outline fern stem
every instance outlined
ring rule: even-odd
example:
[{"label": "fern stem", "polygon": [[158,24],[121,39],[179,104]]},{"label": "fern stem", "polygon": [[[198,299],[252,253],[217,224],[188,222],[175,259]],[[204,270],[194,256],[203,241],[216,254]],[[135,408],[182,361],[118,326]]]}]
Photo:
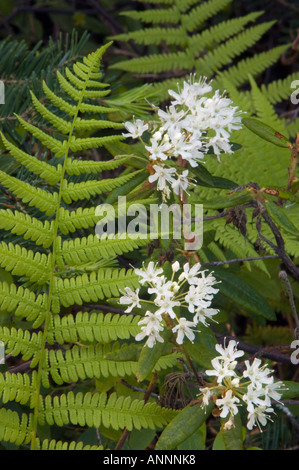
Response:
[{"label": "fern stem", "polygon": [[59,209],[61,205],[63,190],[63,183],[65,176],[67,166],[68,156],[70,150],[71,142],[76,122],[79,112],[90,77],[92,71],[92,67],[90,67],[83,88],[80,92],[80,96],[72,122],[65,153],[65,155],[60,182],[60,187],[58,196],[56,216],[54,224],[52,258],[48,296],[48,308],[45,317],[44,328],[41,346],[41,351],[38,366],[33,416],[33,421],[31,443],[31,450],[35,450],[35,448],[39,410],[39,398],[41,385],[41,381],[44,362],[46,345],[48,332],[52,316],[51,308],[54,288],[54,273],[56,265],[58,233],[59,225]]}]

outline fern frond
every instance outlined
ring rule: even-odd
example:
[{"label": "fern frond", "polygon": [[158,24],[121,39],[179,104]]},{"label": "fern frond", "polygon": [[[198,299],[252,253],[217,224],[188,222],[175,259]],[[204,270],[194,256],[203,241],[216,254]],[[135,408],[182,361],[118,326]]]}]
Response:
[{"label": "fern frond", "polygon": [[135,173],[131,173],[115,178],[99,180],[89,181],[81,183],[68,183],[67,180],[63,180],[62,184],[63,192],[63,198],[65,202],[69,204],[73,201],[81,200],[90,198],[92,196],[101,194],[104,192],[111,191],[116,188],[120,187],[124,184],[132,179],[136,175],[136,171]]},{"label": "fern frond", "polygon": [[[282,45],[274,48],[269,51],[256,54],[252,57],[243,59],[244,60],[239,61],[237,65],[231,67],[225,71],[221,71],[220,76],[220,81],[222,77],[229,81],[236,86],[240,86],[248,80],[248,75],[250,74],[254,77],[261,73],[276,62],[282,54],[288,47],[288,45]],[[219,86],[219,79],[217,81],[215,79],[215,86]]]},{"label": "fern frond", "polygon": [[195,29],[200,27],[205,21],[215,15],[222,10],[229,4],[231,0],[208,0],[210,1],[202,2],[201,4],[194,8],[188,13],[181,16],[181,22],[182,24],[188,32],[194,31]]},{"label": "fern frond", "polygon": [[62,142],[52,137],[51,136],[35,126],[26,121],[22,117],[18,116],[17,118],[24,129],[29,132],[46,147],[50,150],[55,154],[56,158],[60,158],[64,156],[66,152],[66,141]]},{"label": "fern frond", "polygon": [[288,75],[287,78],[283,79],[276,80],[266,85],[264,84],[261,85],[261,90],[266,99],[272,104],[276,104],[283,100],[289,99],[290,95],[292,81],[299,80],[299,75],[297,71],[295,73]]},{"label": "fern frond", "polygon": [[117,361],[105,358],[105,351],[101,345],[85,347],[78,347],[76,345],[66,351],[64,356],[60,350],[55,351],[50,350],[48,356],[48,366],[44,365],[42,381],[45,387],[49,382],[48,373],[57,385],[61,385],[64,383],[75,383],[80,380],[84,380],[94,378],[101,379],[99,378],[133,376],[136,374],[137,366],[137,362],[132,360],[124,361]]},{"label": "fern frond", "polygon": [[9,175],[0,170],[0,183],[2,184],[12,192],[19,198],[23,200],[23,202],[35,207],[49,216],[54,214],[57,208],[58,194],[54,192],[52,193],[46,191],[38,187],[37,188],[27,183]]},{"label": "fern frond", "polygon": [[24,318],[28,321],[34,321],[33,327],[37,328],[44,320],[47,306],[48,298],[47,294],[40,294],[36,296],[35,293],[21,286],[18,287],[14,284],[9,284],[5,282],[0,282],[0,309],[9,313],[13,312],[18,317]]},{"label": "fern frond", "polygon": [[[96,208],[92,207],[83,209],[79,208],[76,210],[70,211],[61,207],[59,211],[59,228],[62,233],[66,234],[74,232],[78,229],[86,229],[92,227],[94,228],[99,220],[99,215],[96,215]],[[115,216],[118,217],[125,214],[127,210],[132,202],[137,205],[148,207],[151,204],[157,203],[157,199],[153,198],[140,199],[132,198],[127,198],[126,204],[121,205],[118,208],[118,204],[113,204],[115,212]]]},{"label": "fern frond", "polygon": [[42,86],[43,86],[43,90],[48,99],[58,108],[65,113],[66,112],[72,117],[75,115],[77,110],[75,105],[72,105],[62,98],[56,95],[47,85],[45,81],[43,81]]},{"label": "fern frond", "polygon": [[88,80],[88,85],[89,87],[100,88],[105,88],[109,87],[109,84],[99,82],[99,81],[88,79],[88,73],[84,72],[81,67],[77,64],[73,64],[73,68],[76,75],[74,75],[67,67],[65,70],[66,76],[69,81],[79,89],[82,90],[85,88],[86,81]]},{"label": "fern frond", "polygon": [[253,101],[258,118],[269,125],[274,127],[277,131],[282,133],[284,132],[284,128],[283,124],[278,117],[273,107],[259,88],[253,78],[250,76],[251,91],[252,101]]},{"label": "fern frond", "polygon": [[76,304],[81,305],[85,302],[95,302],[100,299],[118,297],[125,287],[137,288],[139,284],[138,277],[133,270],[102,269],[97,272],[93,272],[89,275],[85,273],[81,276],[69,279],[56,279],[53,302],[53,313],[59,313],[60,309],[60,304],[66,307]]},{"label": "fern frond", "polygon": [[128,158],[124,157],[107,161],[102,161],[96,162],[88,160],[89,161],[79,160],[72,160],[68,159],[66,169],[67,175],[75,175],[95,173],[99,173],[108,170],[112,170],[117,168],[124,164],[128,161]]},{"label": "fern frond", "polygon": [[[216,230],[215,242],[235,254],[236,258],[249,257],[258,257],[258,254],[250,242],[240,235],[237,229],[232,227],[225,224],[225,221],[218,221],[218,220],[214,223],[208,223],[209,228],[212,228]],[[255,261],[254,263],[257,267],[263,271],[269,276],[269,273],[263,261]],[[244,264],[250,272],[252,268],[251,263],[245,261]]]},{"label": "fern frond", "polygon": [[32,425],[32,414],[28,415],[24,413],[20,416],[19,416],[18,412],[9,409],[1,408],[0,411],[0,440],[7,442],[15,443],[18,446],[25,444],[29,444],[31,439]]},{"label": "fern frond", "polygon": [[[61,385],[64,383],[75,383],[80,380],[93,379],[104,379],[110,377],[116,377],[136,376],[138,361],[136,357],[131,358],[129,354],[126,358],[126,352],[131,349],[125,344],[120,351],[122,355],[120,359],[115,358],[110,356],[110,345],[106,345],[96,344],[98,345],[82,346],[80,347],[76,345],[66,351],[64,355],[61,350],[49,350],[47,360],[44,366],[42,380],[44,387],[49,388],[49,374],[57,385]],[[154,372],[172,368],[181,355],[178,353],[161,356],[155,365]],[[114,351],[120,346],[116,343],[113,349]]]},{"label": "fern frond", "polygon": [[177,24],[180,20],[180,16],[178,8],[174,7],[170,7],[172,8],[154,10],[140,11],[134,11],[136,10],[121,12],[122,17],[123,15],[136,20],[140,20],[144,23],[163,24]]},{"label": "fern frond", "polygon": [[0,242],[0,265],[14,275],[21,276],[25,276],[29,278],[31,282],[36,282],[42,285],[49,279],[49,264],[51,260],[51,254],[48,255],[37,252],[35,254],[32,250],[28,250],[18,245],[14,245],[11,243],[7,244],[4,242]]},{"label": "fern frond", "polygon": [[290,123],[287,123],[286,127],[285,128],[285,132],[289,138],[295,138],[297,134],[299,131],[299,118],[296,119]]},{"label": "fern frond", "polygon": [[[39,251],[27,249],[16,243],[0,243],[0,266],[17,278],[11,282],[0,282],[0,308],[6,314],[13,316],[15,327],[0,326],[0,337],[8,354],[28,362],[28,368],[37,368],[33,373],[0,374],[0,395],[3,406],[0,410],[0,439],[20,445],[31,445],[31,449],[64,449],[101,448],[54,440],[41,442],[38,438],[38,423],[76,423],[82,426],[100,423],[119,429],[124,427],[155,428],[167,424],[175,413],[171,410],[165,410],[154,403],[148,405],[125,398],[96,394],[52,396],[57,385],[74,383],[80,380],[115,378],[136,375],[141,345],[121,345],[117,341],[131,340],[140,330],[138,316],[104,314],[95,312],[71,314],[68,307],[105,299],[115,302],[127,286],[135,290],[139,285],[139,279],[134,270],[119,269],[116,257],[147,244],[149,240],[141,240],[104,237],[100,240],[90,233],[97,223],[96,206],[105,200],[103,193],[110,192],[118,218],[130,203],[142,203],[140,192],[146,205],[153,201],[151,190],[139,191],[145,177],[125,158],[116,158],[111,161],[87,161],[85,153],[80,160],[75,160],[76,153],[98,147],[105,147],[105,159],[110,146],[117,147],[124,136],[101,133],[92,138],[91,132],[123,128],[123,123],[103,119],[103,114],[124,112],[137,101],[145,98],[148,87],[141,87],[108,99],[104,99],[110,92],[109,85],[101,82],[100,62],[109,44],[74,64],[73,68],[57,74],[61,96],[43,83],[44,96],[40,101],[35,86],[31,96],[38,122],[32,124],[19,117],[20,124],[26,132],[23,139],[27,149],[33,142],[44,160],[20,149],[3,136],[4,146],[20,164],[46,182],[29,183],[23,180],[0,171],[0,183],[25,203],[43,213],[40,220],[33,209],[23,213],[4,209],[0,211],[0,228],[31,242],[42,247]],[[178,353],[163,356],[156,361],[155,371],[172,368],[179,357]],[[115,178],[105,179],[89,176],[101,172],[120,168],[125,163],[127,168]],[[7,409],[9,401],[32,409],[32,413],[21,415]],[[83,204],[77,204],[74,210],[69,203],[91,199],[92,208],[82,208]],[[118,194],[124,195],[127,190],[128,201],[118,208]],[[136,107],[143,111],[147,105],[137,102]],[[78,230],[76,238],[69,239],[67,235]],[[63,159],[59,165],[53,157]],[[40,189],[39,184],[45,185],[48,190]],[[89,113],[99,114],[91,119]],[[51,388],[50,394],[43,389]]]},{"label": "fern frond", "polygon": [[125,33],[113,36],[113,40],[123,41],[127,41],[132,40],[137,44],[150,45],[157,45],[163,42],[169,45],[180,45],[185,46],[188,42],[188,37],[184,28],[182,27],[172,28],[168,28],[155,27],[151,28],[145,28],[141,30],[135,31],[125,34]]},{"label": "fern frond", "polygon": [[95,207],[82,209],[81,207],[74,211],[70,211],[61,207],[59,210],[59,228],[62,234],[67,234],[71,232],[75,232],[77,229],[94,227],[100,218],[96,215],[96,211]]},{"label": "fern frond", "polygon": [[111,234],[111,235],[104,234],[100,239],[95,235],[89,235],[89,237],[83,237],[65,241],[58,252],[58,256],[61,256],[65,263],[70,266],[81,265],[93,260],[96,260],[100,258],[105,258],[107,259],[115,257],[134,250],[142,246],[146,246],[149,242],[148,238],[141,239],[139,236],[138,239],[122,238],[116,235]]},{"label": "fern frond", "polygon": [[62,174],[62,168],[60,164],[56,167],[45,162],[39,160],[35,157],[27,154],[6,139],[2,133],[1,134],[2,140],[5,147],[14,158],[20,163],[25,166],[28,170],[42,178],[46,180],[49,184],[54,185],[58,183],[61,178]]},{"label": "fern frond", "polygon": [[70,442],[57,441],[53,439],[50,440],[48,439],[41,441],[38,438],[36,441],[36,450],[45,451],[86,451],[84,450],[97,451],[104,450],[103,446],[91,445],[86,445],[82,442],[78,442],[74,441]]},{"label": "fern frond", "polygon": [[86,394],[70,392],[66,395],[57,396],[52,398],[48,395],[44,401],[40,401],[40,410],[39,421],[42,426],[46,422],[51,425],[55,424],[59,426],[70,424],[84,426],[94,427],[98,428],[101,424],[107,428],[110,427],[115,430],[127,428],[130,432],[133,428],[138,429],[146,428],[155,429],[164,426],[170,422],[179,412],[166,408],[162,408],[154,403],[149,403],[145,404],[142,400],[133,400],[129,397],[119,397],[114,393],[108,397],[105,393],[100,394],[87,392]]},{"label": "fern frond", "polygon": [[71,130],[71,122],[66,120],[59,117],[55,114],[48,110],[46,106],[41,103],[36,97],[33,92],[30,92],[31,94],[32,101],[35,108],[40,114],[43,118],[50,122],[54,127],[62,133],[64,134],[68,134]]},{"label": "fern frond", "polygon": [[194,64],[194,59],[191,55],[184,52],[175,52],[177,53],[159,54],[153,54],[146,56],[129,60],[122,61],[115,64],[110,67],[112,68],[134,73],[159,73],[167,71],[174,69],[183,70],[189,70],[193,68]]},{"label": "fern frond", "polygon": [[53,241],[53,222],[49,222],[46,220],[43,222],[35,218],[23,213],[18,211],[14,211],[14,212],[9,209],[0,209],[0,228],[18,235],[23,235],[25,240],[31,239],[37,245],[41,245],[45,248],[49,248]]},{"label": "fern frond", "polygon": [[8,371],[5,375],[0,372],[0,396],[3,402],[6,403],[11,401],[15,401],[23,405],[27,404],[31,408],[33,407],[32,400],[36,386],[36,371],[33,371],[31,375],[18,373],[10,373]]},{"label": "fern frond", "polygon": [[191,36],[188,41],[188,49],[192,54],[196,55],[200,51],[202,51],[211,47],[216,43],[219,43],[226,40],[230,37],[241,32],[248,23],[252,22],[259,17],[263,13],[259,12],[253,12],[243,17],[231,19],[223,22],[208,29],[206,29],[202,32]]},{"label": "fern frond", "polygon": [[53,318],[53,323],[49,331],[49,343],[53,344],[54,339],[60,344],[67,342],[75,343],[79,341],[86,341],[92,343],[97,342],[102,344],[107,343],[121,339],[128,339],[132,336],[136,336],[140,329],[138,325],[140,316],[112,314],[110,313],[106,314],[95,312],[78,312],[76,316],[70,315],[62,317],[56,314]]},{"label": "fern frond", "polygon": [[73,136],[70,140],[70,150],[73,152],[77,152],[88,149],[101,147],[107,145],[105,144],[115,143],[125,138],[121,135],[112,135],[114,136],[99,137],[77,138]]},{"label": "fern frond", "polygon": [[123,123],[114,122],[106,120],[86,119],[84,120],[80,118],[77,118],[76,123],[76,130],[79,131],[91,131],[103,129],[123,129],[124,127]]},{"label": "fern frond", "polygon": [[30,367],[34,368],[38,364],[42,342],[42,332],[40,331],[37,333],[33,332],[32,334],[27,330],[18,329],[14,328],[0,327],[0,333],[1,339],[5,345],[7,353],[9,353],[13,356],[21,355],[24,361],[31,360]]},{"label": "fern frond", "polygon": [[210,76],[215,71],[219,70],[224,65],[231,62],[233,58],[238,56],[247,49],[258,41],[261,37],[275,22],[266,22],[266,23],[248,28],[243,32],[217,47],[216,49],[209,53],[204,57],[197,60],[196,65],[196,69],[202,74]]},{"label": "fern frond", "polygon": [[[60,85],[69,96],[76,101],[80,101],[81,95],[79,90],[71,85],[69,81],[65,78],[63,76],[61,73],[57,72],[57,77],[59,81]],[[87,90],[84,88],[81,89],[84,91],[83,96],[85,98],[100,98],[106,96],[110,93],[110,90]]]}]

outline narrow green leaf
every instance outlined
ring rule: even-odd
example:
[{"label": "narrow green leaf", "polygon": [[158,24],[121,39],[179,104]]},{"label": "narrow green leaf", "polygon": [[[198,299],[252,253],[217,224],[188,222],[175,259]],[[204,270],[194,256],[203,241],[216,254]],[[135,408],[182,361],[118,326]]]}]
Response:
[{"label": "narrow green leaf", "polygon": [[162,433],[156,445],[156,450],[169,450],[176,449],[179,445],[185,441],[202,426],[209,416],[214,407],[214,403],[212,402],[204,408],[199,404],[194,405],[190,404],[185,408],[170,422]]},{"label": "narrow green leaf", "polygon": [[293,235],[298,236],[299,234],[298,230],[293,224],[287,216],[283,208],[281,208],[273,202],[268,200],[267,202],[266,200],[265,206],[269,214],[273,220],[273,221],[277,223],[280,228]]},{"label": "narrow green leaf", "polygon": [[[243,431],[242,424],[239,412],[238,414],[234,416],[234,426],[229,430],[222,429],[221,433],[223,438],[223,442],[225,447],[225,450],[242,450],[244,449],[243,440]],[[227,420],[227,418],[221,420],[223,425]]]},{"label": "narrow green leaf", "polygon": [[248,190],[242,190],[244,191],[239,191],[223,197],[219,196],[219,197],[204,201],[203,204],[206,209],[225,209],[242,205],[246,204],[250,202],[252,198]]},{"label": "narrow green leaf", "polygon": [[198,450],[205,450],[206,432],[206,424],[204,423],[194,434],[185,440],[185,441],[178,445],[178,450],[187,450],[191,451]]},{"label": "narrow green leaf", "polygon": [[250,286],[242,279],[240,275],[235,274],[230,271],[224,269],[214,268],[215,276],[222,283],[219,283],[219,289],[221,293],[248,311],[265,318],[268,320],[275,320],[276,318],[275,312],[271,306],[268,303],[265,298],[260,295],[254,288]]},{"label": "narrow green leaf", "polygon": [[287,138],[277,131],[271,127],[255,118],[243,118],[242,121],[247,128],[254,133],[263,139],[279,147],[289,148],[289,142]]},{"label": "narrow green leaf", "polygon": [[196,176],[197,183],[202,186],[204,186],[222,189],[234,189],[238,186],[236,183],[225,178],[214,176],[207,170],[207,168],[200,164],[198,164],[198,166],[192,169],[193,174]]},{"label": "narrow green leaf", "polygon": [[297,382],[287,381],[283,381],[283,383],[285,386],[286,387],[284,393],[283,391],[282,396],[281,398],[284,400],[290,399],[294,399],[299,397],[299,383]]}]

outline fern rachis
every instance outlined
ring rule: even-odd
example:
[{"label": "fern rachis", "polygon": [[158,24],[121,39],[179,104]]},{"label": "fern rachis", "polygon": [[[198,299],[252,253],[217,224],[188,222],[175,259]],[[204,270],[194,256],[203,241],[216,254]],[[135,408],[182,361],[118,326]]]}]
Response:
[{"label": "fern rachis", "polygon": [[[100,344],[128,338],[136,334],[136,319],[93,315],[64,316],[64,310],[71,306],[119,296],[121,290],[128,286],[137,288],[138,280],[134,271],[111,267],[118,256],[144,245],[146,241],[100,240],[93,235],[67,240],[68,234],[80,228],[90,228],[95,226],[97,219],[94,208],[69,210],[68,205],[119,188],[132,179],[134,172],[129,172],[112,179],[80,181],[81,176],[91,176],[106,169],[116,169],[126,162],[126,158],[104,162],[74,159],[72,154],[95,147],[108,146],[123,139],[122,135],[89,137],[94,130],[121,129],[122,125],[102,119],[89,119],[89,113],[107,113],[116,108],[90,103],[90,99],[105,98],[108,92],[107,85],[100,82],[99,64],[108,44],[73,65],[74,74],[68,70],[65,79],[59,72],[58,77],[61,86],[75,104],[71,104],[56,95],[44,84],[43,89],[50,102],[66,115],[68,119],[52,112],[32,94],[34,108],[57,130],[51,135],[19,117],[21,126],[53,154],[59,163],[54,165],[38,159],[20,149],[2,134],[2,139],[6,149],[19,163],[48,184],[50,189],[45,190],[0,171],[0,181],[16,196],[43,215],[44,221],[33,215],[1,208],[0,217],[0,229],[12,232],[38,246],[40,251],[28,249],[18,244],[1,242],[1,266],[15,277],[12,283],[0,282],[0,308],[32,323],[33,333],[26,328],[2,327],[0,333],[9,354],[22,356],[36,370],[10,378],[9,373],[0,375],[0,392],[5,402],[14,401],[28,405],[32,412],[20,417],[10,410],[1,409],[0,438],[21,445],[30,445],[31,449],[55,447],[54,441],[41,443],[37,435],[38,424],[53,422],[53,412],[58,425],[66,423],[66,419],[59,420],[58,414],[68,402],[71,422],[82,426],[98,424],[102,419],[108,423],[105,406],[111,406],[112,426],[129,426],[132,421],[137,428],[161,426],[174,416],[173,410],[165,410],[154,404],[144,405],[143,401],[132,401],[132,408],[127,400],[109,398],[93,392],[82,397],[78,394],[54,397],[52,402],[49,395],[42,397],[41,386],[50,387],[50,378],[57,385],[86,378],[113,377],[136,373],[137,361],[123,362],[106,358],[102,354],[112,354]],[[166,355],[157,366],[159,370],[172,365],[174,360]],[[133,418],[133,412],[144,407],[148,414]],[[62,345],[62,349],[52,350],[53,343]],[[99,357],[103,358],[102,367],[98,367]],[[118,353],[117,346],[112,350],[115,357]],[[71,348],[63,348],[64,343],[69,343]],[[86,119],[82,119],[81,113],[87,113]],[[85,344],[77,345],[77,338]],[[81,405],[87,410],[82,414]],[[82,416],[76,421],[74,415]],[[72,253],[73,247],[79,251]],[[122,349],[120,355],[127,352]],[[102,412],[97,408],[101,404]]]}]

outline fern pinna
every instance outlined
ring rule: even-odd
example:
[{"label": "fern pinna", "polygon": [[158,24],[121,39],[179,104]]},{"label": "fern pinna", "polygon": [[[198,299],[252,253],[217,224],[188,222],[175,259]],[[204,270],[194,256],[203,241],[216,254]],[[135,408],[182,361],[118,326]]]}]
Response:
[{"label": "fern pinna", "polygon": [[[14,327],[2,325],[0,329],[0,339],[4,342],[7,356],[20,356],[24,362],[15,374],[5,371],[0,374],[0,393],[2,401],[0,412],[0,440],[33,449],[101,449],[101,445],[87,446],[74,440],[70,442],[56,441],[50,435],[43,439],[39,438],[37,429],[45,425],[91,427],[115,430],[148,428],[152,429],[166,425],[177,412],[140,400],[108,393],[103,384],[96,388],[92,381],[116,377],[135,376],[138,356],[136,346],[117,343],[137,334],[140,317],[98,312],[79,312],[75,315],[67,308],[118,296],[125,287],[136,288],[139,282],[133,270],[119,269],[116,261],[117,255],[134,250],[139,243],[123,240],[99,239],[92,235],[76,238],[76,231],[95,227],[97,219],[94,207],[81,208],[78,204],[73,209],[68,205],[92,198],[121,187],[133,178],[134,172],[123,172],[117,178],[93,179],[96,173],[121,167],[125,160],[95,161],[74,159],[83,151],[119,142],[123,138],[121,134],[90,136],[91,131],[119,130],[122,125],[102,117],[118,109],[104,105],[103,98],[109,94],[109,86],[101,81],[100,62],[108,44],[73,65],[73,71],[67,68],[64,75],[57,71],[57,78],[68,99],[59,97],[43,82],[43,90],[48,101],[40,100],[32,93],[32,102],[35,109],[52,127],[48,133],[18,116],[21,127],[34,138],[39,150],[47,149],[49,158],[41,160],[38,155],[29,155],[2,134],[3,146],[19,163],[43,181],[38,187],[0,171],[0,183],[29,208],[28,213],[3,207],[0,212],[0,229],[10,232],[37,246],[33,251],[22,244],[0,242],[0,265],[7,273],[6,280],[0,283],[0,306],[2,311],[15,316]],[[165,355],[156,365],[157,370],[171,366],[176,357]],[[76,382],[90,380],[88,391],[82,387],[76,391]],[[67,393],[54,394],[56,386],[68,388]],[[30,216],[30,207],[38,212],[40,217]],[[20,408],[11,409],[10,402],[16,402]],[[100,115],[103,119],[94,119],[92,115]]]},{"label": "fern pinna", "polygon": [[[154,82],[153,89],[159,99],[166,99],[168,89],[174,89],[191,70],[202,76],[215,77],[214,86],[223,88],[223,78],[238,87],[248,83],[248,74],[255,76],[262,74],[265,70],[276,62],[287,48],[288,44],[280,44],[268,51],[250,55],[249,48],[253,46],[273,27],[275,22],[263,22],[255,24],[263,12],[259,11],[251,12],[245,16],[224,20],[219,16],[231,5],[231,0],[162,0],[158,2],[154,0],[149,0],[146,5],[143,0],[138,0],[140,7],[135,10],[123,10],[121,15],[135,21],[136,27],[131,31],[113,36],[113,40],[136,44],[133,58],[120,60],[113,64],[111,68],[144,76],[149,80]],[[127,28],[132,28],[129,22]]]}]

